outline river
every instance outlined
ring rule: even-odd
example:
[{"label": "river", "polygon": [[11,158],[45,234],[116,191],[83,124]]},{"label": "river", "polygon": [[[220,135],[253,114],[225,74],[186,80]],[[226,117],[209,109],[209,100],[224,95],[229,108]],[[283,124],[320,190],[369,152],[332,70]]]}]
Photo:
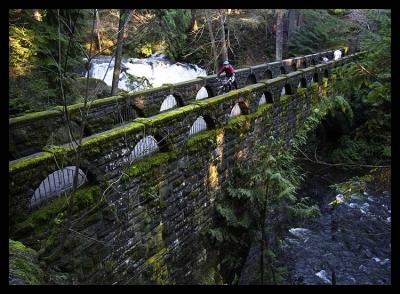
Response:
[{"label": "river", "polygon": [[[126,91],[134,91],[147,88],[146,80],[152,87],[158,87],[164,84],[173,83],[177,83],[197,78],[199,76],[206,76],[207,74],[206,70],[201,68],[197,65],[177,62],[178,63],[173,63],[164,55],[159,53],[155,53],[147,58],[122,58],[121,65],[121,72],[118,87]],[[92,60],[92,64],[89,73],[89,77],[103,80],[109,86],[111,86],[114,66],[114,59],[110,56],[98,56]],[[135,76],[138,80],[130,82],[129,75]]]},{"label": "river", "polygon": [[[314,166],[308,168],[308,173],[305,181],[298,192],[297,198],[310,196],[320,209],[321,216],[314,218],[286,224],[281,236],[281,243],[278,264],[285,268],[286,276],[279,284],[304,285],[332,284],[345,285],[391,284],[391,193],[387,191],[376,191],[374,184],[369,184],[363,195],[359,195],[348,193],[345,198],[341,192],[328,186],[341,182],[351,177],[343,170]],[[259,284],[258,266],[259,260],[259,243],[252,245],[241,273],[239,284]],[[335,206],[329,204],[336,199],[341,203]]]}]

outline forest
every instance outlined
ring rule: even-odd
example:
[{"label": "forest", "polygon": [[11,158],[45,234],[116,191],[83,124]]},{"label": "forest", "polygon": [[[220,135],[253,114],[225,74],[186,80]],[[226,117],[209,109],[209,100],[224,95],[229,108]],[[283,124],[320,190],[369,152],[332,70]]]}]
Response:
[{"label": "forest", "polygon": [[[57,166],[65,160],[56,156],[73,149],[73,179],[57,198],[19,218],[10,215],[10,223],[16,224],[9,235],[9,284],[286,284],[391,284],[391,10],[387,9],[9,9],[9,121],[13,123],[59,109],[65,117],[65,136],[73,147],[50,143],[39,150],[53,155]],[[169,137],[155,137],[161,152],[158,158],[144,150],[144,159],[134,159],[120,175],[111,177],[105,186],[98,182],[113,172],[113,167],[102,174],[94,171],[95,186],[80,186],[80,166],[94,159],[104,146],[95,145],[86,151],[86,131],[93,102],[154,90],[158,88],[216,74],[227,60],[236,70],[342,48],[345,56],[362,52],[356,60],[332,69],[332,78],[322,80],[328,90],[312,83],[308,86],[313,100],[312,88],[320,89],[320,98],[289,143],[272,137],[268,144],[259,144],[247,162],[235,161],[227,167],[229,176],[218,181],[223,165],[214,156],[221,140],[228,140],[230,132],[241,139],[250,128],[251,112],[246,119],[242,108],[239,116],[230,118],[222,134],[219,120],[213,123],[215,129],[203,131],[188,140],[186,157],[203,154],[200,148],[216,148],[206,163],[190,163],[198,178],[207,173],[207,180],[215,176],[220,187],[209,193],[213,209],[210,226],[195,233],[199,245],[185,249],[204,262],[180,261],[178,257],[160,254],[177,246],[166,239],[175,229],[160,229],[170,225],[165,217],[171,203],[162,197],[178,197],[173,184],[156,185],[149,180],[139,198],[148,203],[156,199],[163,226],[153,225],[153,204],[146,204],[144,222],[156,232],[150,237],[141,236],[140,244],[125,250],[138,262],[124,270],[114,250],[101,261],[88,255],[83,256],[86,240],[102,243],[112,242],[95,236],[87,237],[78,228],[81,215],[113,213],[119,216],[113,224],[121,231],[128,226],[131,213],[114,203],[113,192],[126,184],[122,180],[129,178],[139,187],[134,178],[143,171],[143,178],[164,177],[161,171],[150,173],[149,168],[165,167],[177,161],[176,173],[181,172],[180,147],[162,145]],[[32,151],[29,158],[10,156],[10,187],[16,187],[13,176],[22,170],[35,159]],[[67,112],[77,106],[83,107],[81,129],[74,130]],[[130,246],[118,232],[113,242]],[[103,133],[116,138],[120,125]],[[161,105],[161,113],[154,121],[168,115]],[[176,100],[176,111],[187,104]],[[71,230],[81,235],[77,240],[70,236]],[[139,124],[147,116],[137,115]],[[158,130],[151,121],[149,131]],[[97,219],[87,217],[88,226]],[[119,182],[116,189],[112,183],[117,177]],[[130,123],[128,119],[122,119],[122,126]],[[268,110],[259,106],[258,114]],[[9,206],[16,202],[9,197]],[[30,187],[29,195],[37,193]],[[210,119],[203,115],[207,126]],[[183,211],[182,218],[190,218]],[[283,94],[280,99],[290,99]],[[134,226],[142,230],[141,224]]]}]

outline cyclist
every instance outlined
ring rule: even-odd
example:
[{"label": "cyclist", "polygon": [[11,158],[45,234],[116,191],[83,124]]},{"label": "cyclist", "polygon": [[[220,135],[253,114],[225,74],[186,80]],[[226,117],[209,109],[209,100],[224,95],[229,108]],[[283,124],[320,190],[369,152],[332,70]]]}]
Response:
[{"label": "cyclist", "polygon": [[225,72],[227,78],[230,79],[231,83],[235,88],[235,89],[239,89],[238,88],[235,77],[235,71],[232,65],[229,64],[229,61],[225,60],[227,61],[224,61],[222,67],[218,70],[217,77],[218,78],[219,78],[221,73],[224,72]]}]

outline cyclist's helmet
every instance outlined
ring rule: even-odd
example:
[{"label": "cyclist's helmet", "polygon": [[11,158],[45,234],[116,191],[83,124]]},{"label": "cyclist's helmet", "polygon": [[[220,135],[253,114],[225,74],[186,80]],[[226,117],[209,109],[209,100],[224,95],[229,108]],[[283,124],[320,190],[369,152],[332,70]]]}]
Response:
[{"label": "cyclist's helmet", "polygon": [[227,60],[223,62],[223,65],[229,65],[229,60],[228,62]]}]

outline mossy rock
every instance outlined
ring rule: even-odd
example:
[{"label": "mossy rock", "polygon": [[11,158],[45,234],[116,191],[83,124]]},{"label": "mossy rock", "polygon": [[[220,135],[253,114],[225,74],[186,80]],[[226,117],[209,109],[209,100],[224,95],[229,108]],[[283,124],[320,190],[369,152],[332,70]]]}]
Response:
[{"label": "mossy rock", "polygon": [[26,246],[20,242],[9,239],[9,285],[32,285],[43,284],[45,276],[43,270],[39,267],[38,262],[37,255],[38,255],[36,251]]}]

